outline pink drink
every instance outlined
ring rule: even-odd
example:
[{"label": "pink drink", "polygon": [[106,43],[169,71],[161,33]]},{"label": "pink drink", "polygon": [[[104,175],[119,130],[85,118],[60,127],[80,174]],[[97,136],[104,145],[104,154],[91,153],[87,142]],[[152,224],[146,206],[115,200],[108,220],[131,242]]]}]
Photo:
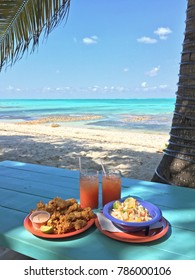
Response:
[{"label": "pink drink", "polygon": [[82,171],[80,174],[80,203],[82,208],[89,207],[93,208],[91,209],[98,208],[98,183],[99,185],[98,178],[98,172],[96,171]]},{"label": "pink drink", "polygon": [[121,180],[120,173],[116,171],[111,171],[104,174],[103,173],[102,182],[102,202],[103,206],[109,202],[115,200],[119,200],[121,197]]}]

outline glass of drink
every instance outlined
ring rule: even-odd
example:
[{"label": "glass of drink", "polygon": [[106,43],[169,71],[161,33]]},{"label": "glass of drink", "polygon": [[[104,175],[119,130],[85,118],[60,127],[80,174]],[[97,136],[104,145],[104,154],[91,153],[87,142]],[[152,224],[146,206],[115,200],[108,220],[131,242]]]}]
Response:
[{"label": "glass of drink", "polygon": [[115,200],[119,200],[121,197],[121,176],[119,171],[117,170],[111,170],[104,173],[103,172],[102,181],[102,204],[103,206],[109,202]]},{"label": "glass of drink", "polygon": [[80,172],[80,204],[82,208],[89,207],[93,208],[91,209],[98,208],[98,187],[99,183],[98,176],[99,175],[98,171],[92,170],[83,170],[81,171]]}]

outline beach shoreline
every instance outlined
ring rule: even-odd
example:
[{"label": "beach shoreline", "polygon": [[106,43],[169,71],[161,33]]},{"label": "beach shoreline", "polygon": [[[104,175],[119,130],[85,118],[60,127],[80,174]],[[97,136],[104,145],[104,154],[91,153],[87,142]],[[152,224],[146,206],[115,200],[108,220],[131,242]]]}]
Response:
[{"label": "beach shoreline", "polygon": [[52,126],[52,123],[42,123],[36,122],[35,124],[7,122],[0,122],[0,161],[8,160],[24,162],[75,170],[79,170],[78,158],[81,157],[83,168],[94,168],[101,171],[101,159],[108,167],[121,170],[122,176],[143,180],[150,181],[162,157],[162,152],[169,138],[168,133],[160,133],[156,131],[140,131],[93,127],[83,125],[79,126],[79,122],[76,126],[69,124]]}]

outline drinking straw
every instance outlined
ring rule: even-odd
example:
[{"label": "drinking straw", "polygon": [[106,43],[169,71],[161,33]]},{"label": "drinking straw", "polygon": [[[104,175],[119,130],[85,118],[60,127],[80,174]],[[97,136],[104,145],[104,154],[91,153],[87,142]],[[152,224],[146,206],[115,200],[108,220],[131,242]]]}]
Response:
[{"label": "drinking straw", "polygon": [[82,169],[81,166],[81,157],[79,157],[79,165],[80,173]]},{"label": "drinking straw", "polygon": [[102,160],[100,161],[101,163],[102,169],[105,175],[106,173]]}]

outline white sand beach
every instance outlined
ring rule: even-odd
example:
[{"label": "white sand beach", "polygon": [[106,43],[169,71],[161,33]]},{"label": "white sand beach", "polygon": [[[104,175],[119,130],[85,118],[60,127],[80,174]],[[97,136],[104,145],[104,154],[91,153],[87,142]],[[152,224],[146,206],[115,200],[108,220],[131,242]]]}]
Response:
[{"label": "white sand beach", "polygon": [[0,125],[0,161],[9,160],[25,162],[76,170],[79,170],[78,158],[82,157],[82,164],[83,168],[87,167],[94,168],[101,171],[100,159],[109,167],[120,170],[123,176],[139,179],[147,180],[151,180],[155,170],[162,157],[162,152],[169,138],[168,133],[164,134],[134,131],[114,129],[109,129],[87,128],[87,126],[56,125],[52,124],[39,122],[31,123],[26,122],[17,124],[3,121]]}]

